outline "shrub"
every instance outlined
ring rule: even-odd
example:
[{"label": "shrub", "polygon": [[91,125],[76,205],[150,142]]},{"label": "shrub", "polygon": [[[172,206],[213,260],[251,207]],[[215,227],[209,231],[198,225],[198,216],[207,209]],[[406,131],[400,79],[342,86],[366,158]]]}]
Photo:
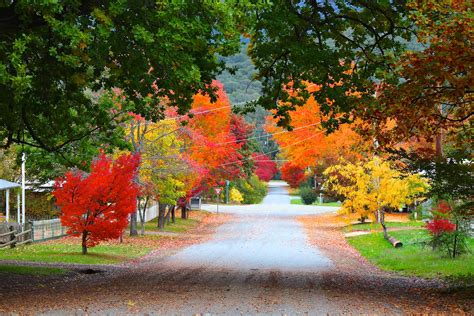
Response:
[{"label": "shrub", "polygon": [[[464,253],[468,252],[467,241],[468,236],[464,225],[459,225],[459,219],[456,218],[449,204],[443,201],[441,201],[433,211],[432,211],[434,218],[425,225],[430,235],[430,240],[426,243],[431,246],[433,250],[438,250],[444,252],[450,257],[454,258]],[[454,223],[449,219],[454,219],[457,223]]]},{"label": "shrub", "polygon": [[301,188],[300,191],[301,198],[304,204],[309,205],[313,204],[317,199],[318,197],[316,191],[310,188],[310,187],[305,186]]},{"label": "shrub", "polygon": [[235,182],[235,186],[239,192],[243,195],[243,204],[257,204],[261,202],[265,196],[267,192],[267,187],[265,183],[259,180],[259,178],[254,174],[247,179],[239,179]]},{"label": "shrub", "polygon": [[243,201],[244,199],[242,195],[238,189],[234,187],[230,188],[229,197],[232,202],[236,202],[239,203]]}]

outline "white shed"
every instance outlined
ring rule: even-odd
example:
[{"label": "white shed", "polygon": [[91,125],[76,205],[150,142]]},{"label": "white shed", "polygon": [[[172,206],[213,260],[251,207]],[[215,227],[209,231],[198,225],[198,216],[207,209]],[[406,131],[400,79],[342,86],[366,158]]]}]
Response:
[{"label": "white shed", "polygon": [[[0,179],[0,191],[6,191],[6,203],[5,207],[6,211],[6,222],[9,222],[10,216],[9,197],[10,199],[10,190],[16,188],[20,188],[21,186],[22,185],[2,179]],[[17,218],[18,223],[20,223],[20,193],[18,193],[17,200],[18,211]]]}]

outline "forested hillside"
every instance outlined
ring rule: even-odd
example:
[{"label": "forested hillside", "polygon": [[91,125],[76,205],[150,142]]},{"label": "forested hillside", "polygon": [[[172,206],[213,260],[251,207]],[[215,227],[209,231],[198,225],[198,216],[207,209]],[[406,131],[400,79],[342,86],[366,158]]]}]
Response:
[{"label": "forested hillside", "polygon": [[232,104],[236,104],[246,102],[257,99],[260,95],[261,89],[261,85],[259,81],[254,79],[255,69],[250,58],[247,53],[247,44],[242,44],[241,50],[238,54],[224,58],[228,66],[235,68],[236,72],[233,75],[226,71],[217,78],[223,83],[227,94]]},{"label": "forested hillside", "polygon": [[[235,69],[235,74],[226,71],[217,78],[224,84],[224,88],[230,100],[232,105],[240,104],[258,99],[261,93],[261,83],[254,79],[255,71],[254,65],[247,53],[248,44],[243,43],[239,53],[235,55],[224,58],[228,66]],[[244,116],[247,122],[255,126],[252,137],[255,137],[254,145],[256,151],[263,153],[268,153],[273,160],[278,152],[278,145],[269,137],[265,137],[266,133],[263,128],[265,124],[265,119],[269,112],[261,107],[256,107],[254,112],[248,113]]]}]

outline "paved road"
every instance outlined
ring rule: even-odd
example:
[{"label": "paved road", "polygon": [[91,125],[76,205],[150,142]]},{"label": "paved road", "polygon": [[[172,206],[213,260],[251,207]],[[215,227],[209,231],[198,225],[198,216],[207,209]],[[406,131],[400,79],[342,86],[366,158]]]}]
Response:
[{"label": "paved road", "polygon": [[[244,215],[249,216],[253,215],[261,217],[265,216],[273,218],[276,217],[289,217],[294,218],[295,216],[319,214],[337,211],[338,207],[295,205],[290,204],[291,198],[288,193],[288,185],[282,181],[271,181],[269,184],[269,192],[261,204],[249,205],[219,205],[219,212],[225,213],[229,213],[237,215]],[[202,208],[209,211],[216,212],[218,207],[214,204],[204,204]]]},{"label": "paved road", "polygon": [[[319,251],[308,243],[307,238],[300,223],[296,220],[296,216],[304,214],[314,214],[326,212],[334,212],[338,208],[296,205],[291,205],[286,183],[278,180],[278,182],[270,182],[269,191],[262,204],[246,206],[234,206],[220,205],[220,212],[231,213],[235,214],[235,219],[221,226],[217,231],[214,239],[205,243],[192,246],[165,261],[165,263],[174,266],[198,267],[202,266],[240,270],[251,269],[262,269],[280,271],[315,271],[332,267],[331,261]],[[204,205],[204,209],[215,211],[215,205]]]},{"label": "paved road", "polygon": [[84,314],[113,315],[119,314],[194,315],[202,314],[221,315],[249,315],[258,314],[281,315],[376,314],[380,315],[412,313],[474,313],[472,301],[461,292],[450,294],[442,290],[438,282],[403,277],[381,271],[362,260],[355,251],[348,248],[340,232],[329,229],[323,226],[315,228],[322,241],[318,244],[333,261],[316,248],[310,246],[302,229],[294,216],[304,214],[316,214],[335,210],[331,208],[291,205],[283,183],[271,183],[269,194],[261,205],[251,206],[224,206],[220,211],[234,214],[233,219],[220,227],[211,241],[189,247],[171,256],[160,255],[160,250],[133,264],[108,270],[102,274],[86,276],[82,279],[62,280],[45,285],[29,279],[27,289],[11,287],[0,295],[0,315],[4,310],[30,314]]}]

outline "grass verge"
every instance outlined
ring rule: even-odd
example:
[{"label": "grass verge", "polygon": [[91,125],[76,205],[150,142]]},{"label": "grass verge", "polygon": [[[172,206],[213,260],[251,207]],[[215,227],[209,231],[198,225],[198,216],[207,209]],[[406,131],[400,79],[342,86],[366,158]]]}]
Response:
[{"label": "grass verge", "polygon": [[29,275],[40,276],[59,275],[64,274],[68,271],[66,269],[50,267],[42,267],[26,266],[4,265],[0,265],[0,273],[14,274]]},{"label": "grass verge", "polygon": [[[169,232],[180,233],[185,232],[198,226],[201,221],[201,218],[195,218],[181,219],[180,217],[176,217],[176,222],[174,223],[170,222],[169,224],[165,224],[164,230],[162,231]],[[159,231],[157,226],[158,222],[158,218],[156,218],[146,223],[145,224],[145,231]],[[139,231],[141,227],[139,223]],[[192,212],[192,214],[196,212]]]},{"label": "grass verge", "polygon": [[[366,223],[362,224],[354,224],[346,226],[344,229],[345,232],[358,231],[360,231],[381,230],[381,225],[377,223]],[[424,227],[425,223],[421,221],[410,221],[406,222],[386,222],[386,226],[389,228],[418,227]]]},{"label": "grass verge", "polygon": [[19,247],[0,250],[0,260],[15,260],[22,261],[45,262],[71,263],[78,264],[113,264],[118,263],[142,256],[149,252],[151,249],[147,247],[138,247],[135,245],[100,245],[88,249],[88,255],[82,255],[81,250],[81,246],[78,244],[42,243],[27,245]]},{"label": "grass verge", "polygon": [[[317,202],[316,202],[311,205],[322,206],[329,206],[340,207],[341,205],[341,203],[339,202],[331,202],[319,204],[321,203]],[[295,199],[291,199],[291,204],[298,205],[304,205],[304,204],[301,199],[302,198],[299,198]]]},{"label": "grass verge", "polygon": [[375,233],[347,238],[348,242],[354,247],[366,258],[371,262],[384,270],[395,271],[405,275],[414,275],[424,277],[450,277],[474,274],[474,255],[472,252],[474,249],[474,238],[468,241],[471,252],[455,259],[445,257],[442,253],[432,251],[429,247],[424,247],[421,243],[429,237],[425,230],[407,230],[405,231],[394,231],[389,234],[403,242],[403,247],[399,248],[395,248],[383,238],[382,233]]}]

